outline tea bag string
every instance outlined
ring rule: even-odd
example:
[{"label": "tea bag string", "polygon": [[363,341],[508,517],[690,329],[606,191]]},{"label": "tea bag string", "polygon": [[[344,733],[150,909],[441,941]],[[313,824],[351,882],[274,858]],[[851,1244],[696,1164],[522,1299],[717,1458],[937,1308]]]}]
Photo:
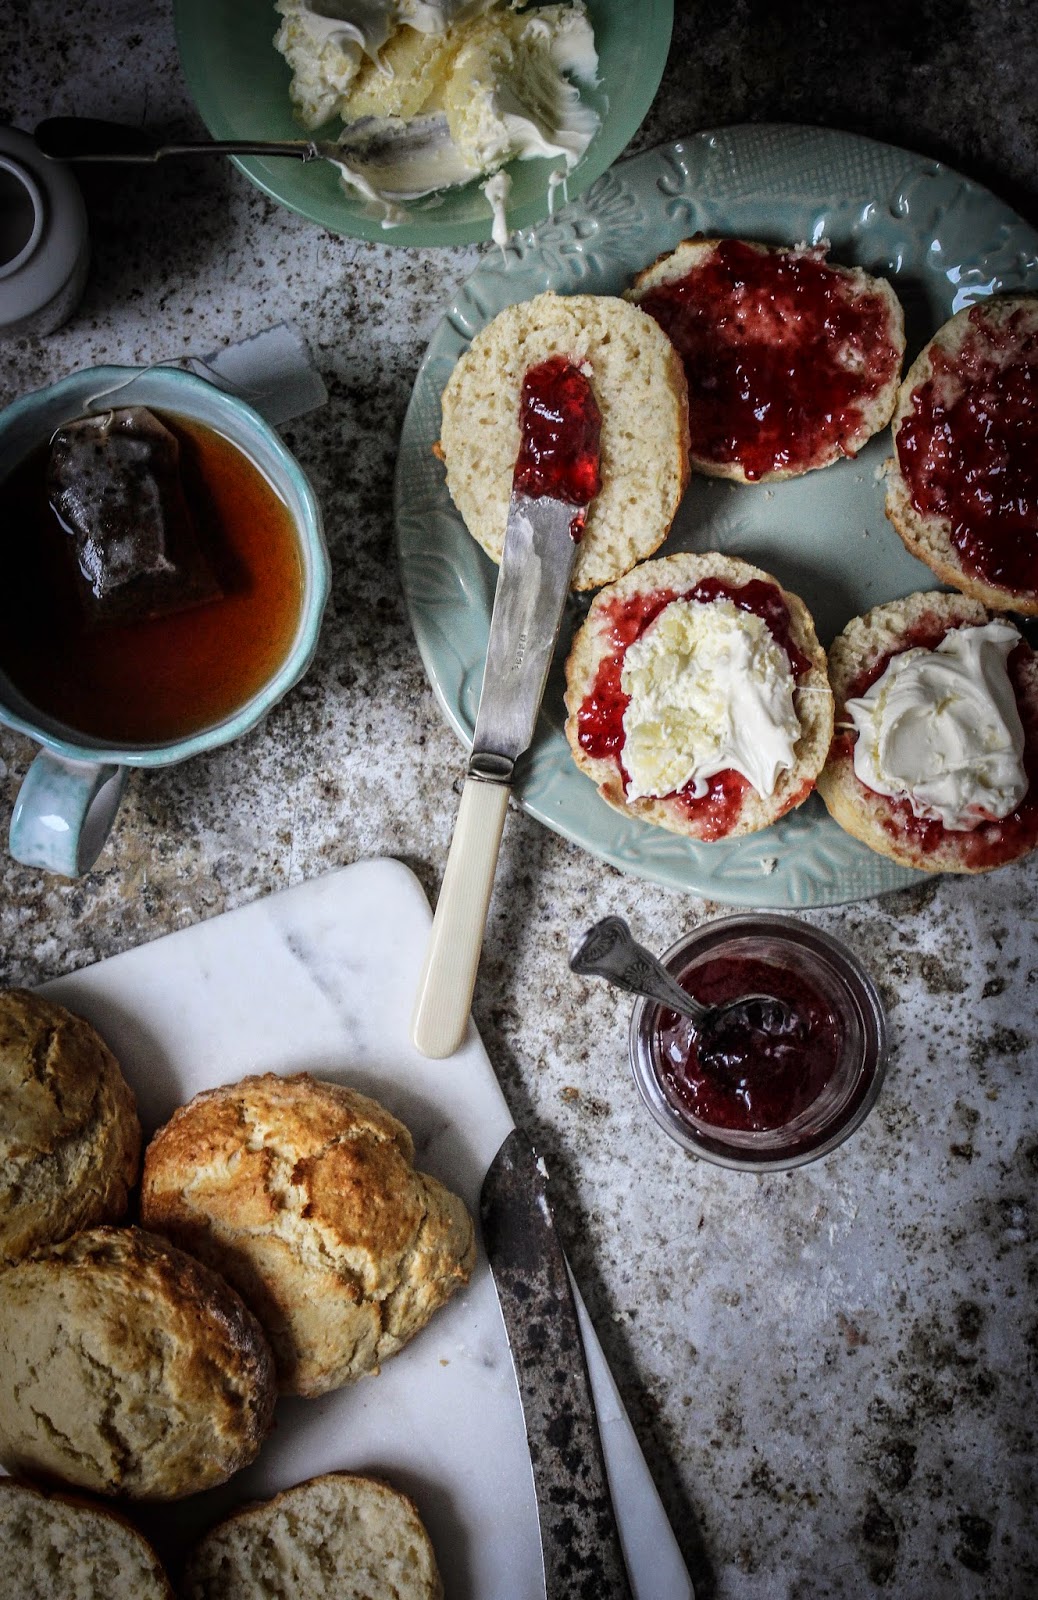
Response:
[{"label": "tea bag string", "polygon": [[282,322],[203,356],[190,354],[157,361],[133,370],[116,383],[96,391],[86,403],[88,415],[98,407],[110,409],[111,399],[146,374],[161,370],[179,370],[210,383],[213,387],[252,406],[271,426],[278,427],[327,403],[328,393],[301,331],[291,322]]},{"label": "tea bag string", "polygon": [[187,356],[168,361],[157,361],[136,369],[128,376],[89,395],[84,402],[84,415],[103,414],[116,408],[107,402],[151,372],[170,369],[187,371],[212,383],[214,387],[246,400],[249,392],[243,385],[237,384],[220,374],[201,357]]}]

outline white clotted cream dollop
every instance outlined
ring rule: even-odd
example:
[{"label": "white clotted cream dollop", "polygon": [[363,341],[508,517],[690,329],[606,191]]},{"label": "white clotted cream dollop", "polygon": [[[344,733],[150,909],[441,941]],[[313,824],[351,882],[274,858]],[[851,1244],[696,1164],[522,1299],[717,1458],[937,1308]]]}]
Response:
[{"label": "white clotted cream dollop", "polygon": [[894,657],[865,695],[848,701],[845,709],[857,732],[853,759],[856,776],[869,788],[890,798],[907,798],[917,818],[939,821],[952,831],[969,831],[983,821],[1007,817],[1024,798],[1028,785],[1023,763],[1025,739],[1006,660],[1021,638],[1013,624],[997,619],[983,625],[951,629],[935,649],[912,648]]},{"label": "white clotted cream dollop", "polygon": [[762,796],[771,796],[781,772],[794,766],[794,748],[801,731],[794,704],[794,679],[787,656],[761,617],[740,609],[728,598],[703,602],[676,598],[662,610],[642,636],[627,648],[620,683],[630,700],[624,716],[623,764],[628,776],[627,799],[665,796],[689,785],[695,798],[705,795],[712,777],[728,768],[740,772]]}]

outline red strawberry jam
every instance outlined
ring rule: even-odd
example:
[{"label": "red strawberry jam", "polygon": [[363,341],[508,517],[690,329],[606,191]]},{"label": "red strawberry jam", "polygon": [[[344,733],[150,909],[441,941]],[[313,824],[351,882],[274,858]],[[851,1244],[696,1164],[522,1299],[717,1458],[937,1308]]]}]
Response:
[{"label": "red strawberry jam", "polygon": [[815,1103],[837,1069],[845,1038],[845,1025],[821,992],[791,967],[747,956],[720,956],[701,961],[678,979],[684,988],[705,1004],[716,1005],[759,992],[787,1002],[792,1013],[785,1027],[769,1029],[742,1018],[733,1037],[714,1040],[709,1059],[701,1062],[692,1022],[670,1010],[660,1010],[654,1044],[663,1090],[680,1113],[715,1128],[759,1132],[785,1127]]},{"label": "red strawberry jam", "polygon": [[1038,591],[1038,334],[1033,314],[1020,308],[1000,325],[986,319],[982,305],[969,311],[969,329],[960,350],[953,356],[936,347],[932,353],[932,377],[912,394],[912,409],[897,429],[897,458],[913,504],[920,515],[944,518],[963,568],[986,582],[1014,591]]},{"label": "red strawberry jam", "polygon": [[[548,496],[585,508],[600,490],[600,440],[602,417],[587,375],[565,357],[556,355],[529,369],[524,376],[520,401],[520,448],[513,475],[513,491],[532,497]],[[574,537],[579,538],[584,519],[574,519]]]},{"label": "red strawberry jam", "polygon": [[899,372],[900,352],[890,340],[890,307],[880,295],[856,292],[853,279],[826,264],[824,248],[794,253],[757,250],[740,240],[724,240],[683,278],[652,287],[638,302],[662,326],[683,359],[689,389],[690,433],[696,455],[718,465],[737,463],[750,481],[779,470],[801,472],[855,452],[864,409]]},{"label": "red strawberry jam", "polygon": [[[621,758],[624,741],[623,719],[630,700],[620,684],[627,648],[642,636],[667,605],[678,599],[707,603],[720,598],[729,599],[740,609],[759,615],[787,656],[795,681],[799,681],[812,665],[792,640],[789,614],[778,586],[756,579],[738,587],[711,576],[685,591],[666,589],[615,599],[605,608],[614,648],[600,663],[592,688],[578,711],[578,737],[581,747],[594,759],[615,758],[626,788],[629,780]],[[719,838],[728,832],[738,816],[749,783],[745,776],[728,768],[710,779],[707,794],[695,798],[691,784],[678,793],[687,812],[700,821],[703,838]]]},{"label": "red strawberry jam", "polygon": [[[916,817],[909,800],[884,797],[889,813],[882,825],[893,840],[906,839],[928,856],[947,841],[953,841],[965,867],[982,871],[1017,858],[1038,844],[1038,704],[1034,695],[1028,693],[1024,678],[1025,665],[1033,659],[1030,646],[1022,639],[1008,657],[1007,667],[1025,735],[1024,768],[1029,787],[1018,807],[1004,818],[981,823],[970,831],[946,829],[941,821]],[[950,630],[943,618],[933,615],[920,617],[899,642],[897,650],[883,653],[850,683],[845,699],[860,698],[881,676],[894,656],[914,648],[934,650]],[[834,743],[853,760],[854,731],[839,732]]]}]

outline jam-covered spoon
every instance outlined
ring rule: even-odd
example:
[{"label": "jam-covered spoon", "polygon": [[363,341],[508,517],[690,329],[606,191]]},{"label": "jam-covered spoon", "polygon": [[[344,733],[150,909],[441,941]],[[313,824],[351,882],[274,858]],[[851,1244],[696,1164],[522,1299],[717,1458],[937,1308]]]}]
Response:
[{"label": "jam-covered spoon", "polygon": [[569,966],[577,974],[600,976],[622,990],[649,998],[692,1020],[697,1037],[703,1041],[699,1052],[701,1061],[707,1052],[708,1042],[724,1034],[726,1042],[742,1029],[748,1034],[783,1034],[796,1030],[797,1019],[788,1004],[767,994],[749,994],[715,1007],[704,1005],[689,994],[649,950],[637,942],[623,918],[613,915],[601,920],[571,942]]}]

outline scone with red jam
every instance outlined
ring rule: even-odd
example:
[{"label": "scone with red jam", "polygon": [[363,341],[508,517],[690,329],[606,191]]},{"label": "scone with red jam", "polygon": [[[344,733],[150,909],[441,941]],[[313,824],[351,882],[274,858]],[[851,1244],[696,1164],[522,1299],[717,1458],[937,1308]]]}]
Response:
[{"label": "scone with red jam", "polygon": [[692,238],[639,274],[627,294],[661,325],[683,359],[688,386],[692,469],[704,474],[752,483],[793,477],[855,454],[891,420],[904,354],[903,310],[890,284],[859,269],[835,265],[826,259],[827,246],[779,247],[735,239]]},{"label": "scone with red jam", "polygon": [[1038,615],[1038,295],[1008,295],[981,302],[958,313],[939,329],[913,364],[899,392],[893,423],[894,456],[888,467],[887,513],[907,548],[943,581],[991,608]]},{"label": "scone with red jam", "polygon": [[836,701],[836,737],[817,787],[833,817],[848,832],[898,863],[932,872],[982,873],[1026,855],[1038,842],[1038,660],[1009,618],[992,616],[977,602],[959,594],[920,593],[878,607],[849,623],[830,649],[830,675]]},{"label": "scone with red jam", "polygon": [[567,658],[567,737],[578,766],[596,782],[603,797],[617,809],[681,834],[708,841],[749,833],[768,826],[807,797],[826,758],[834,723],[824,654],[805,604],[759,567],[716,553],[682,553],[644,564],[597,596]]},{"label": "scone with red jam", "polygon": [[[447,488],[470,533],[494,561],[500,563],[524,424],[533,409],[550,428],[558,420],[556,398],[528,382],[560,363],[585,379],[600,423],[587,473],[589,506],[581,530],[571,586],[585,590],[613,581],[656,551],[667,535],[688,481],[688,416],[684,372],[673,346],[651,318],[621,298],[599,295],[564,296],[549,292],[505,309],[478,333],[456,364],[443,393],[439,453],[446,466]],[[549,481],[538,492],[559,493]]]}]

